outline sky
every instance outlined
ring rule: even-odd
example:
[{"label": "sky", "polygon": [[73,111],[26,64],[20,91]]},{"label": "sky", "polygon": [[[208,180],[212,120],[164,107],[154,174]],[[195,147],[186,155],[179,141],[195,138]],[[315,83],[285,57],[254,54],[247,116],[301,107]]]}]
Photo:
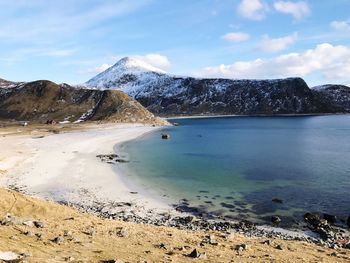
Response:
[{"label": "sky", "polygon": [[60,83],[80,84],[116,63],[121,57],[134,56],[172,74],[200,77],[214,77],[238,79],[243,78],[256,79],[294,77],[302,77],[311,86],[332,83],[350,85],[350,0],[164,0],[22,0],[10,1],[0,0],[0,78],[16,81],[28,81],[42,79],[47,79]]}]

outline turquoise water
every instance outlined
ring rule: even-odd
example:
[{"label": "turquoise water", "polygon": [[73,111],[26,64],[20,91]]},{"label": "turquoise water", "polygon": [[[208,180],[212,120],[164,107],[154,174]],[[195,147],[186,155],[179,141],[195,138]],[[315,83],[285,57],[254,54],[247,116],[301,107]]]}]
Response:
[{"label": "turquoise water", "polygon": [[[271,216],[277,214],[283,218],[283,223],[289,225],[301,220],[305,212],[313,211],[334,214],[341,218],[346,218],[350,213],[350,115],[345,115],[331,116],[271,117],[239,117],[192,119],[183,119],[175,120],[181,126],[169,127],[164,130],[149,134],[137,140],[128,143],[123,147],[129,155],[128,171],[135,181],[152,190],[153,194],[167,196],[174,206],[179,206],[181,210],[191,211],[206,216],[218,216],[230,218],[248,218],[258,222],[269,221]],[[171,140],[161,140],[161,133],[170,133]],[[283,204],[272,202],[273,198],[283,199]]]}]

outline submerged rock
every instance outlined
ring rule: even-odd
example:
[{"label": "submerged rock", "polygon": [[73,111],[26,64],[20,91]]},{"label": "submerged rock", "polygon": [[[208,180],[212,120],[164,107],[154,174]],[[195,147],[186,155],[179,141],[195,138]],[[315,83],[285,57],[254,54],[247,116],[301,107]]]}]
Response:
[{"label": "submerged rock", "polygon": [[277,203],[281,203],[282,205],[283,201],[283,200],[278,198],[273,198],[272,201],[273,202]]},{"label": "submerged rock", "polygon": [[276,215],[271,217],[271,222],[274,224],[278,224],[282,221],[280,217]]},{"label": "submerged rock", "polygon": [[327,213],[323,214],[323,217],[326,221],[327,219],[327,222],[331,224],[335,224],[337,219],[335,215],[325,214]]},{"label": "submerged rock", "polygon": [[170,135],[168,134],[162,134],[161,138],[164,139],[170,139]]}]

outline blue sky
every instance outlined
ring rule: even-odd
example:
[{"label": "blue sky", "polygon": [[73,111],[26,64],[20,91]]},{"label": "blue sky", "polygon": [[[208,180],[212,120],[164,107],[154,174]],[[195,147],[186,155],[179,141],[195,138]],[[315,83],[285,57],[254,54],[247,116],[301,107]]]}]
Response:
[{"label": "blue sky", "polygon": [[270,0],[115,0],[111,1],[95,0],[26,0],[8,1],[0,0],[0,77],[11,80],[26,81],[41,79],[49,79],[59,83],[64,82],[75,84],[84,82],[122,57],[127,56],[135,56],[155,66],[174,74],[207,77],[246,78],[273,78],[295,76],[302,76],[310,86],[326,83],[350,84],[350,0],[302,0],[298,1]]}]

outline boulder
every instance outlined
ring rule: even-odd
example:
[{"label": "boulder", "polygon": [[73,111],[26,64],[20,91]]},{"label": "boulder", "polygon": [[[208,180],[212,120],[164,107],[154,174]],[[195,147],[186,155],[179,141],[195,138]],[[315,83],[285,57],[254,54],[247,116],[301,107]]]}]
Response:
[{"label": "boulder", "polygon": [[205,259],[207,258],[207,254],[205,252],[201,253],[196,249],[194,249],[191,253],[187,255],[188,257],[201,259]]},{"label": "boulder", "polygon": [[347,225],[350,229],[350,214],[347,219]]},{"label": "boulder", "polygon": [[273,202],[282,204],[283,202],[283,200],[278,198],[273,198],[272,201]]},{"label": "boulder", "polygon": [[164,139],[170,139],[170,135],[168,134],[162,134],[161,138]]},{"label": "boulder", "polygon": [[327,219],[327,222],[331,224],[335,224],[337,219],[335,215],[325,214],[327,213],[323,214],[323,217],[326,221]]},{"label": "boulder", "polygon": [[280,217],[276,215],[275,215],[271,217],[271,222],[274,224],[278,224],[282,221]]}]

